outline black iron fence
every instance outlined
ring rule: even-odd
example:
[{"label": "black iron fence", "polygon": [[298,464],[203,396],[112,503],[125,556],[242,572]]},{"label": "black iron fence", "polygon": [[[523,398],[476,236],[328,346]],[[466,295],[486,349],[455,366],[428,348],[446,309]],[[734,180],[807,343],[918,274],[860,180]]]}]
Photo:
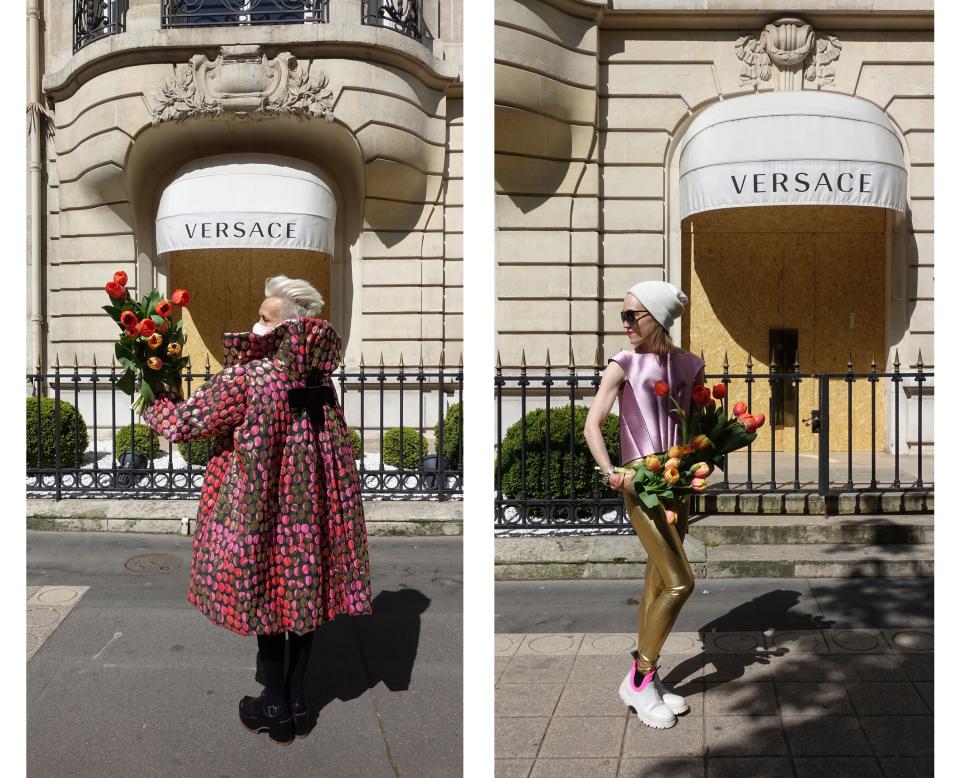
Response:
[{"label": "black iron fence", "polygon": [[124,31],[128,6],[128,0],[74,0],[74,41],[73,48],[74,53],[89,43],[102,37]]},{"label": "black iron fence", "polygon": [[[118,391],[117,382],[122,372],[116,367],[61,367],[58,362],[50,373],[28,373],[26,490],[31,497],[189,498],[198,496],[211,446],[210,440],[175,445],[137,424],[128,395]],[[342,369],[333,377],[352,435],[364,497],[397,500],[446,500],[462,498],[462,365],[447,368],[442,361],[438,366],[389,367]],[[187,371],[183,376],[186,395],[211,376],[209,363],[203,373]]]},{"label": "black iron fence", "polygon": [[[924,369],[921,353],[912,369],[903,371],[898,352],[890,372],[880,371],[872,361],[867,371],[855,371],[852,358],[841,373],[806,373],[796,364],[783,371],[772,359],[768,371],[754,371],[751,359],[743,372],[732,372],[725,360],[721,373],[707,372],[707,385],[724,384],[728,391],[722,403],[728,416],[733,403],[743,400],[752,412],[764,412],[767,420],[754,444],[725,458],[724,467],[710,476],[708,492],[693,497],[693,510],[698,510],[705,495],[811,495],[829,499],[848,493],[933,492],[932,451],[932,419],[924,418],[924,398],[931,398],[933,373]],[[499,365],[495,376],[497,444],[495,455],[495,527],[500,530],[573,529],[628,528],[621,496],[601,485],[582,432],[587,410],[600,382],[602,366],[590,370],[550,367],[548,358],[546,367],[505,369]],[[603,433],[614,456],[619,452],[618,418],[614,413],[608,419]]]}]

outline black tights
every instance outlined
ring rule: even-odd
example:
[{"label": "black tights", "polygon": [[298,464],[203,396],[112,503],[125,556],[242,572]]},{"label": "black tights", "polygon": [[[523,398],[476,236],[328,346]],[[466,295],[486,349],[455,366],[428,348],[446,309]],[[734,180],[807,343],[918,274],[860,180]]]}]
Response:
[{"label": "black tights", "polygon": [[[270,704],[279,704],[285,699],[298,699],[304,696],[304,677],[308,663],[315,630],[301,635],[283,632],[267,635],[256,635],[263,670],[266,689],[266,696]],[[286,676],[284,674],[284,656],[285,634],[289,641],[289,663]]]}]

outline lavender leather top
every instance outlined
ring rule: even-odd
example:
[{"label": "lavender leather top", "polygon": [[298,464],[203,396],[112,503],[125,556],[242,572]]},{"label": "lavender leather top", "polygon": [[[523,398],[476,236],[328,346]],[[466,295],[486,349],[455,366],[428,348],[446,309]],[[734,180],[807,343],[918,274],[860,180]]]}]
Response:
[{"label": "lavender leather top", "polygon": [[668,413],[675,406],[669,397],[658,397],[654,391],[654,383],[659,380],[665,381],[683,409],[689,411],[694,380],[704,363],[700,358],[686,351],[669,354],[664,364],[660,364],[655,354],[623,351],[610,358],[619,364],[627,375],[619,391],[621,464],[626,464],[647,454],[665,452],[672,446],[681,442],[681,428],[676,413]]}]

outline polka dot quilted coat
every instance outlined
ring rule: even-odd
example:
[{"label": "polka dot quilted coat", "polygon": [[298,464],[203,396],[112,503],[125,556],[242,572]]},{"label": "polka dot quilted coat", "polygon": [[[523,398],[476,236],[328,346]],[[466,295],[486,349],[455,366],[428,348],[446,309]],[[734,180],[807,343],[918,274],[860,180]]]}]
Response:
[{"label": "polka dot quilted coat", "polygon": [[[226,333],[224,368],[186,400],[164,391],[144,414],[144,421],[172,443],[214,438],[204,478],[194,539],[188,600],[215,624],[238,634],[304,633],[341,614],[359,615],[372,613],[366,530],[354,453],[342,410],[333,391],[332,373],[339,366],[341,342],[330,322],[309,316],[284,321],[268,334]],[[314,421],[302,403],[291,403],[288,394],[309,384],[327,387],[328,404]]]}]

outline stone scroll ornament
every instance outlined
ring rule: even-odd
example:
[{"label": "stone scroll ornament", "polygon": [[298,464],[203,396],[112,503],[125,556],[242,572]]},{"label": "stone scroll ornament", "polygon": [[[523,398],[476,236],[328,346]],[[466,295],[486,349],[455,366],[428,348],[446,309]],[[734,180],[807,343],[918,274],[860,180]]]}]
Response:
[{"label": "stone scroll ornament", "polygon": [[243,119],[258,119],[287,114],[306,119],[315,117],[333,121],[333,91],[328,89],[329,79],[322,71],[315,80],[310,77],[307,65],[301,65],[293,54],[284,52],[269,60],[259,46],[222,46],[217,57],[213,62],[204,54],[193,55],[188,63],[176,66],[173,76],[166,81],[154,96],[150,107],[154,126],[166,121],[182,121],[187,118],[214,117],[227,114]]},{"label": "stone scroll ornament", "polygon": [[836,37],[815,32],[812,26],[797,18],[783,18],[765,26],[759,36],[749,35],[738,37],[735,46],[736,55],[744,64],[740,74],[741,84],[759,86],[761,81],[770,81],[774,65],[780,76],[781,88],[800,89],[799,76],[818,87],[834,84],[835,73],[832,64],[840,57],[841,45]]}]

